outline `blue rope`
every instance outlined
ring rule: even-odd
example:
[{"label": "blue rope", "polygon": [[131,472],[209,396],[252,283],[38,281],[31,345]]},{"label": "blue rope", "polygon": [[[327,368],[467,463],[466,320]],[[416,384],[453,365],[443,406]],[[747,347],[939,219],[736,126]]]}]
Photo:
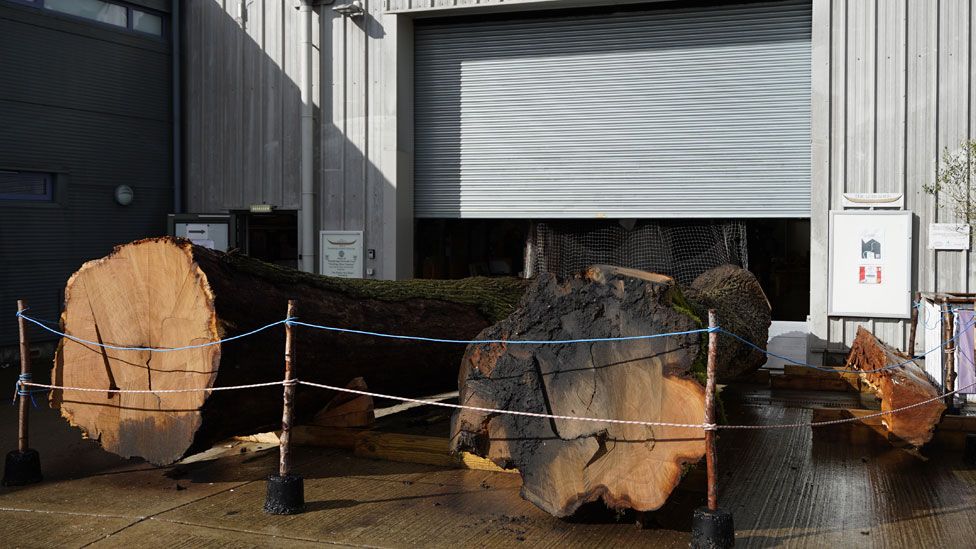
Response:
[{"label": "blue rope", "polygon": [[33,396],[34,393],[43,393],[49,391],[49,389],[40,389],[32,390],[26,389],[24,383],[28,383],[32,381],[32,375],[29,373],[20,373],[15,384],[14,394],[11,405],[16,404],[18,397],[30,396],[32,405],[36,408],[38,408]]},{"label": "blue rope", "polygon": [[[32,320],[46,324],[60,327],[60,321],[53,321],[44,319],[36,318],[36,317]],[[26,320],[27,316],[21,315],[32,307],[25,307],[23,310],[18,312],[16,316],[23,316]]]},{"label": "blue rope", "polygon": [[[783,360],[793,365],[829,372],[871,373],[883,371],[907,365],[913,363],[915,359],[910,359],[898,364],[892,364],[881,368],[870,370],[863,370],[843,369],[820,366],[798,361],[786,356],[771,352],[736,334],[720,328],[721,332],[769,356]],[[935,347],[913,358],[922,358],[932,353],[943,349],[948,343],[956,340],[961,334],[956,335]],[[963,329],[964,330],[973,327],[976,323],[976,318]]]},{"label": "blue rope", "polygon": [[934,322],[930,325],[929,321],[931,318],[926,312],[923,302],[912,301],[914,307],[919,310],[919,314],[922,318],[923,325],[926,330],[931,330],[939,326],[943,314],[947,312],[957,313],[959,311],[964,309],[960,307],[952,307],[945,304],[941,305],[939,314],[935,318]]},{"label": "blue rope", "polygon": [[492,343],[549,345],[562,344],[587,343],[638,340],[715,332],[719,331],[719,328],[707,328],[676,332],[634,336],[556,340],[514,340],[500,339],[466,340],[433,338],[425,337],[390,334],[312,324],[289,319],[288,324],[322,330],[392,339],[409,340],[438,343],[461,344],[487,344]]},{"label": "blue rope", "polygon": [[287,318],[235,336],[219,340],[201,344],[170,348],[136,347],[119,346],[95,342],[76,337],[54,329],[47,326],[37,320],[18,312],[17,316],[35,324],[52,333],[76,342],[112,350],[129,351],[166,352],[170,352],[202,348],[221,344],[249,336],[281,324],[284,324],[294,319]]}]

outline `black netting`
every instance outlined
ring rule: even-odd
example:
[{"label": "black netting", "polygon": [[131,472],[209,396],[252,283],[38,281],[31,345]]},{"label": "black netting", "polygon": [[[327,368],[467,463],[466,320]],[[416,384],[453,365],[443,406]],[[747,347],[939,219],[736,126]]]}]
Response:
[{"label": "black netting", "polygon": [[571,276],[594,264],[607,264],[665,274],[684,284],[688,284],[705,271],[722,264],[730,263],[748,268],[745,222],[729,220],[716,221],[700,220],[665,221],[645,220],[630,224],[613,221],[572,220],[536,223],[535,239],[535,268],[540,273],[552,273],[562,277]]}]

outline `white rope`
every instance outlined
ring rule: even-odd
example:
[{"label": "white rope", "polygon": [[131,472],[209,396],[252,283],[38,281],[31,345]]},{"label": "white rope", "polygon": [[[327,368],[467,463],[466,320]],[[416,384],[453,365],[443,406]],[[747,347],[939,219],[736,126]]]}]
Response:
[{"label": "white rope", "polygon": [[618,424],[705,429],[714,429],[715,425],[703,424],[673,423],[632,420],[605,419],[547,414],[487,408],[420,399],[395,396],[321,384],[304,381],[300,381],[299,384],[319,388],[372,397],[458,409],[472,410],[492,414],[502,414],[551,419],[560,419]]},{"label": "white rope", "polygon": [[902,412],[934,402],[959,393],[972,387],[976,386],[976,381],[966,386],[947,393],[938,395],[928,399],[899,408],[865,415],[856,417],[825,421],[787,424],[751,425],[720,425],[719,429],[776,429],[785,428],[816,427],[848,423],[860,422],[864,420],[883,416],[896,414]]},{"label": "white rope", "polygon": [[721,425],[705,423],[700,424],[611,419],[559,415],[480,407],[390,395],[292,379],[286,380],[245,385],[204,388],[146,390],[118,389],[99,389],[61,386],[28,382],[18,382],[22,386],[36,387],[54,390],[143,394],[167,393],[208,392],[227,390],[234,390],[284,385],[304,385],[312,387],[363,396],[462,410],[469,410],[492,414],[510,415],[548,419],[569,420],[616,424],[699,429],[707,431],[737,429],[741,430],[750,429],[754,430],[816,427],[859,422],[869,419],[895,414],[922,406],[959,393],[976,386],[976,382],[947,393],[899,408],[856,417],[816,422],[808,422],[785,424],[745,425]]},{"label": "white rope", "polygon": [[245,385],[202,388],[168,389],[148,389],[144,390],[130,389],[106,389],[75,387],[44,384],[29,382],[20,382],[21,386],[35,387],[52,390],[107,393],[134,394],[180,393],[203,392],[208,392],[245,389],[292,384],[297,383],[297,380],[289,381],[277,381]]}]

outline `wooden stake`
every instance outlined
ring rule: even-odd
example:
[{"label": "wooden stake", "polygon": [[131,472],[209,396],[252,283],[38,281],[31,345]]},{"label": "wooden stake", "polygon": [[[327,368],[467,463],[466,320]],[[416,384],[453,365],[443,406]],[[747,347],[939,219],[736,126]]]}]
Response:
[{"label": "wooden stake", "polygon": [[[289,382],[294,379],[292,324],[285,323],[285,382],[283,393],[283,406],[282,425],[279,445],[280,455],[279,476],[284,477],[288,475],[290,470],[290,449],[291,427],[293,415],[295,385]],[[295,300],[289,300],[287,308],[287,318],[294,318],[295,308]]]},{"label": "wooden stake", "polygon": [[921,292],[916,292],[915,296],[915,300],[911,311],[910,332],[908,346],[908,354],[910,358],[915,358],[916,337],[919,315],[919,309],[921,306]]},{"label": "wooden stake", "polygon": [[[944,351],[945,365],[944,363],[945,379],[944,387],[946,392],[952,392],[955,388],[955,381],[956,377],[954,356],[955,352],[955,315],[951,309],[948,302],[944,300],[943,303],[944,310],[943,315],[943,331],[945,344]],[[946,406],[950,409],[954,409],[952,396],[946,396]]]},{"label": "wooden stake", "polygon": [[[22,393],[30,390],[18,384],[19,406],[19,413],[18,450],[22,453],[26,452],[29,447],[28,420],[29,420],[29,398]],[[21,366],[21,380],[29,379],[31,374],[30,349],[27,331],[26,321],[22,316],[18,316],[19,339]],[[27,308],[26,304],[24,300],[18,300],[18,310],[21,315]]]},{"label": "wooden stake", "polygon": [[[717,328],[716,311],[713,309],[708,311],[709,328],[713,330],[709,333],[707,370],[705,402],[705,424],[715,424],[715,384],[717,353],[717,343],[718,333],[713,329]],[[715,430],[705,430],[707,479],[708,509],[713,512],[717,510],[717,455],[715,445]]]}]

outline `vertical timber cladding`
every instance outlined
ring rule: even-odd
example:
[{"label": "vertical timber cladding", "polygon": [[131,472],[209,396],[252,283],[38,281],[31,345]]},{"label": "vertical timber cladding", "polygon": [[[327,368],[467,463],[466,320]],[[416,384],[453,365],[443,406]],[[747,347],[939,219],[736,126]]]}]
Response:
[{"label": "vertical timber cladding", "polygon": [[582,12],[532,18],[417,22],[415,42],[415,216],[427,218],[746,217],[810,217],[811,144],[811,1],[792,1],[631,11]]}]

